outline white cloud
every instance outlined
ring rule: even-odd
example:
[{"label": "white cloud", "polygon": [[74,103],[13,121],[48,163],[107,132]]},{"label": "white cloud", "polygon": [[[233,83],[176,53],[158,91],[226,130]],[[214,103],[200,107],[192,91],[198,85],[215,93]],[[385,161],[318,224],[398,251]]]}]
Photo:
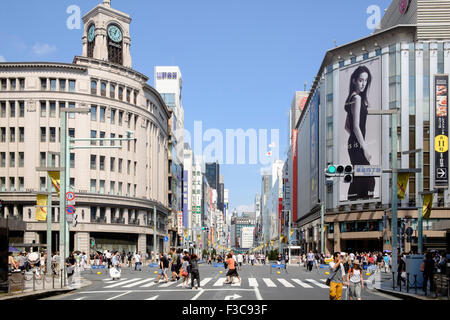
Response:
[{"label": "white cloud", "polygon": [[47,44],[36,43],[33,47],[33,52],[38,55],[41,56],[50,54],[56,51],[56,46]]},{"label": "white cloud", "polygon": [[4,56],[0,55],[0,62],[6,62],[6,58],[5,60]]}]

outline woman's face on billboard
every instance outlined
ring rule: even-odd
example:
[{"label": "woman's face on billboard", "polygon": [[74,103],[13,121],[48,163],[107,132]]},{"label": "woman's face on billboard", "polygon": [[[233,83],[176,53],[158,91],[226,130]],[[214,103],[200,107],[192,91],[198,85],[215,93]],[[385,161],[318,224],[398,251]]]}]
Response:
[{"label": "woman's face on billboard", "polygon": [[356,82],[354,79],[355,88],[358,94],[359,93],[364,92],[365,88],[366,89],[369,76],[367,72],[364,72],[360,74],[356,80]]}]

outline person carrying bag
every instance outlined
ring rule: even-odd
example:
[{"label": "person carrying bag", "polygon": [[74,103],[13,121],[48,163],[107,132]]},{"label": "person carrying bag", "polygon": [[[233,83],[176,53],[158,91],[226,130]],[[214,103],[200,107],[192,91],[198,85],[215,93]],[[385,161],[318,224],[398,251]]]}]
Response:
[{"label": "person carrying bag", "polygon": [[343,261],[340,256],[340,253],[336,252],[333,256],[334,256],[334,264],[332,261],[330,264],[331,271],[326,283],[330,287],[329,294],[330,300],[341,300],[342,297],[343,281],[345,274],[343,263]]}]

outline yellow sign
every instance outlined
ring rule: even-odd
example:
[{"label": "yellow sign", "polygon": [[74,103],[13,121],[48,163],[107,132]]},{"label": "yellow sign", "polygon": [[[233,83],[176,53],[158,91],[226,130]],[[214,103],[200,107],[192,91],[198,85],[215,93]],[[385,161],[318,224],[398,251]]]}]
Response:
[{"label": "yellow sign", "polygon": [[36,207],[36,220],[39,221],[46,221],[47,219],[47,208],[45,207],[47,204],[47,195],[37,195],[37,205],[40,206],[44,206],[42,207]]},{"label": "yellow sign", "polygon": [[398,176],[397,184],[398,188],[397,192],[398,194],[398,199],[400,199],[400,200],[404,199],[406,190],[408,183],[410,175],[410,173],[399,173]]},{"label": "yellow sign", "polygon": [[48,172],[48,174],[51,180],[53,185],[57,191],[58,195],[59,198],[60,194],[60,172]]},{"label": "yellow sign", "polygon": [[429,219],[431,214],[432,209],[433,195],[434,194],[426,194],[424,195],[423,214],[423,219]]},{"label": "yellow sign", "polygon": [[444,135],[439,135],[435,137],[435,151],[440,153],[444,153],[448,151],[449,149],[448,137]]}]

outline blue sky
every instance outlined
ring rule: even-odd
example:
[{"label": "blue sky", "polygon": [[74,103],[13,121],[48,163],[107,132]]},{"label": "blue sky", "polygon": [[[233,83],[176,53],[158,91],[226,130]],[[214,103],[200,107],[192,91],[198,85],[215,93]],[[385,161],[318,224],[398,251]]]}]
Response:
[{"label": "blue sky", "polygon": [[[305,80],[310,84],[317,73],[326,51],[334,46],[334,39],[339,46],[371,34],[365,23],[370,16],[366,11],[370,5],[378,5],[382,11],[389,6],[391,0],[328,0],[316,1],[294,0],[269,1],[261,0],[229,0],[225,1],[195,0],[146,1],[130,0],[126,1],[112,0],[112,7],[129,14],[133,20],[131,25],[133,69],[148,75],[152,86],[154,65],[179,65],[183,75],[183,104],[185,111],[185,128],[193,132],[194,121],[203,120],[203,129],[216,128],[225,133],[225,129],[280,129],[279,154],[283,161],[287,147],[288,113],[295,91],[303,90]],[[101,0],[46,0],[34,1],[6,1],[0,12],[0,61],[45,61],[72,62],[74,55],[81,55],[81,42],[82,30],[70,30],[66,27],[67,7],[71,5],[79,5],[83,16]],[[252,204],[256,193],[260,191],[260,165],[221,165],[221,171],[230,194],[230,208]]]}]

